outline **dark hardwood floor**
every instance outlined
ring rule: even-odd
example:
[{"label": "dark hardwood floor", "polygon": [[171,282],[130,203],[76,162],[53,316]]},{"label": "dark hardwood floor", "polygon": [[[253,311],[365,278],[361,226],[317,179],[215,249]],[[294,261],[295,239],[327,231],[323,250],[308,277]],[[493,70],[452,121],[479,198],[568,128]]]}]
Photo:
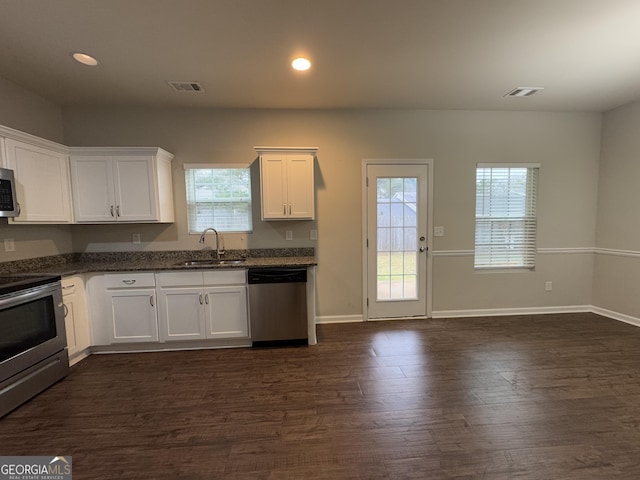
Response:
[{"label": "dark hardwood floor", "polygon": [[640,479],[640,329],[591,314],[557,315],[385,322],[319,326],[319,345],[299,348],[217,350],[92,356],[73,368],[70,376],[0,420],[0,455],[72,455],[75,479],[432,479],[542,479],[547,480]]}]

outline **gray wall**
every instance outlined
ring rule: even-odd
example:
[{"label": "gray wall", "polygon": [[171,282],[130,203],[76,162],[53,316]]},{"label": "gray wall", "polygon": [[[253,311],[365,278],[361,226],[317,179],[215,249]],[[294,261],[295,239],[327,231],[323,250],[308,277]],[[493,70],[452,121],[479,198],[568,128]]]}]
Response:
[{"label": "gray wall", "polygon": [[[254,234],[227,236],[226,247],[318,246],[318,315],[326,317],[362,314],[361,168],[363,158],[430,158],[434,160],[434,225],[445,226],[446,236],[434,240],[434,311],[584,305],[591,304],[593,255],[580,250],[594,248],[601,121],[600,114],[389,110],[334,111],[233,110],[118,108],[111,109],[71,108],[63,110],[64,140],[67,145],[161,146],[176,155],[173,166],[177,223],[166,226],[73,226],[73,247],[75,251],[132,250],[131,233],[141,232],[144,249],[198,249],[197,237],[187,235],[182,163],[243,163],[255,161],[254,145],[317,146],[317,222],[254,222]],[[534,162],[542,164],[540,175],[538,247],[542,249],[535,272],[499,273],[477,273],[473,271],[475,163],[480,162]],[[309,229],[318,227],[318,244],[309,240]],[[284,230],[294,230],[294,242],[284,242]],[[544,281],[554,281],[554,292],[544,292]]]},{"label": "gray wall", "polygon": [[595,263],[594,286],[594,305],[609,310],[640,319],[640,303],[638,296],[640,284],[640,190],[638,183],[640,176],[640,137],[638,130],[640,123],[640,101],[606,113],[603,118],[602,147],[600,167],[599,200],[597,222],[597,242],[598,252]]},{"label": "gray wall", "polygon": [[52,141],[61,143],[63,139],[62,120],[61,108],[21,87],[0,77],[0,125],[6,126],[38,136]]},{"label": "gray wall", "polygon": [[[26,90],[0,77],[0,125],[9,127],[60,143],[63,141],[61,108]],[[6,219],[0,219],[0,261],[9,261],[35,257],[68,253],[72,251],[71,231],[69,226],[44,226],[10,225]],[[12,252],[5,252],[3,243],[6,238],[14,239],[16,250]]]}]

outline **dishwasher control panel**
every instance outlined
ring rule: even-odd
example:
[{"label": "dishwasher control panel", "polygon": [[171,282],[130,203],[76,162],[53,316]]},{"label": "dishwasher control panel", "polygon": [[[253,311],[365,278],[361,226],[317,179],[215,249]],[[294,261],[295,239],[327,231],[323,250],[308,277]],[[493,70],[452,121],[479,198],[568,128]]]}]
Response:
[{"label": "dishwasher control panel", "polygon": [[248,274],[248,284],[254,284],[287,283],[307,283],[307,270],[298,268],[265,268],[263,269],[249,269]]}]

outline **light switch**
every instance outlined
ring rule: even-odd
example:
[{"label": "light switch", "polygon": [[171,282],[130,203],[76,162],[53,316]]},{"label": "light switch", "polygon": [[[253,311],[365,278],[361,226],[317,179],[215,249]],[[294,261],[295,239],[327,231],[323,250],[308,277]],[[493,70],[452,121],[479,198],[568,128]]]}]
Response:
[{"label": "light switch", "polygon": [[15,243],[13,238],[8,238],[4,239],[4,248],[5,252],[10,252],[15,251]]},{"label": "light switch", "polygon": [[310,240],[317,240],[318,238],[318,234],[317,230],[313,229],[311,230],[310,231]]},{"label": "light switch", "polygon": [[132,243],[135,244],[140,244],[141,242],[141,238],[140,233],[133,233],[132,236]]},{"label": "light switch", "polygon": [[437,237],[443,237],[444,235],[444,227],[442,226],[438,226],[434,227],[434,236]]},{"label": "light switch", "polygon": [[287,230],[285,233],[285,239],[288,241],[293,240],[293,232],[291,230]]}]

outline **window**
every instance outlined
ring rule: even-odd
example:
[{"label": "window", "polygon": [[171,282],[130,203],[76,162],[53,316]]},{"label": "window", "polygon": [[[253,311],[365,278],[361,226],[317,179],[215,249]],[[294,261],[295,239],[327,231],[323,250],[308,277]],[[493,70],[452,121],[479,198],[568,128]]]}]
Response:
[{"label": "window", "polygon": [[537,222],[536,215],[536,191],[539,166],[527,164],[514,165],[494,164],[478,164],[476,172],[476,217],[475,240],[475,268],[535,268],[536,237]]},{"label": "window", "polygon": [[188,225],[189,233],[199,233],[207,228],[212,227],[221,232],[250,232],[252,227],[251,188],[250,172],[248,167],[234,168],[227,166],[203,165],[185,165],[186,192],[188,215]]}]

